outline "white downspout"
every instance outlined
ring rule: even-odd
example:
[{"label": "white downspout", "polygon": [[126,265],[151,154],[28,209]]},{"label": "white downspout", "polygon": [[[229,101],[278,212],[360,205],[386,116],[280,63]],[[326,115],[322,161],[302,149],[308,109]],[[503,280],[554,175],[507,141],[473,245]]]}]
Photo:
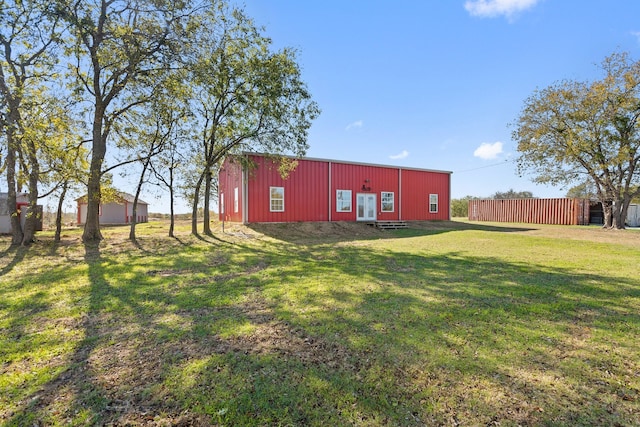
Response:
[{"label": "white downspout", "polygon": [[331,192],[332,184],[332,164],[330,160],[328,163],[328,218],[329,222],[332,222],[332,190]]},{"label": "white downspout", "polygon": [[248,223],[249,198],[248,191],[248,172],[247,168],[243,166],[242,169],[242,177],[243,199],[243,206],[242,219],[244,224]]},{"label": "white downspout", "polygon": [[399,216],[398,220],[401,221],[402,219],[402,168],[399,168],[399,191],[398,189],[399,195],[398,208]]}]

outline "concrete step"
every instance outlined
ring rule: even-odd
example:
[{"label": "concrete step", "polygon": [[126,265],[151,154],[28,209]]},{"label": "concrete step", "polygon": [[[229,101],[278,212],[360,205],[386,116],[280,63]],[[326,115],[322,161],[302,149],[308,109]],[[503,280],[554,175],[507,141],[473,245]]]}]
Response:
[{"label": "concrete step", "polygon": [[375,226],[380,229],[392,229],[407,228],[408,226],[406,222],[407,221],[375,221]]}]

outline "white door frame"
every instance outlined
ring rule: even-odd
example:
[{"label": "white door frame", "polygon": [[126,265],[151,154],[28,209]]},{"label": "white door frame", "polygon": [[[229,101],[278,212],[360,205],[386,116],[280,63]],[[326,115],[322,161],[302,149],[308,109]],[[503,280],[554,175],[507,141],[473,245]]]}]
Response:
[{"label": "white door frame", "polygon": [[372,193],[356,193],[356,221],[376,221],[377,217],[377,207],[376,194]]}]

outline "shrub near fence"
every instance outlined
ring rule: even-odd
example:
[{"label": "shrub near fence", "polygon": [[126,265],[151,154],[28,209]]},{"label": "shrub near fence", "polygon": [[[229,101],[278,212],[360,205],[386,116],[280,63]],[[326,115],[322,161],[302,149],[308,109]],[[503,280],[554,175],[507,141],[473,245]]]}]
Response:
[{"label": "shrub near fence", "polygon": [[543,224],[572,225],[587,225],[589,221],[589,199],[565,198],[537,199],[530,199],[481,199],[469,200],[468,213],[470,221],[478,221],[511,222]]}]

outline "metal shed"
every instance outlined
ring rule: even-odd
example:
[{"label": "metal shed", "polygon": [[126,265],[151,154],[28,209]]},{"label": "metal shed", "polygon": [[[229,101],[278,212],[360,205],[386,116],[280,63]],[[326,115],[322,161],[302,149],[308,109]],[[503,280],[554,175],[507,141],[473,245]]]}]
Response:
[{"label": "metal shed", "polygon": [[[100,209],[99,213],[100,219],[100,223],[106,225],[121,225],[130,224],[133,220],[133,206],[134,196],[128,193],[118,191],[116,200],[100,204]],[[87,204],[87,194],[75,200],[77,203],[77,221],[78,225],[83,225],[86,221],[88,205]],[[138,198],[136,223],[144,223],[148,221],[148,203]]]},{"label": "metal shed", "polygon": [[[10,215],[12,211],[8,205],[8,193],[0,193],[0,234],[7,234],[12,233]],[[16,209],[19,213],[21,226],[24,227],[29,203],[27,193],[17,193]],[[43,209],[42,205],[37,205],[36,208],[37,219],[36,226],[36,231],[42,231],[43,227]]]},{"label": "metal shed", "polygon": [[626,224],[631,227],[640,227],[640,205],[636,204],[630,204],[627,213]]}]

